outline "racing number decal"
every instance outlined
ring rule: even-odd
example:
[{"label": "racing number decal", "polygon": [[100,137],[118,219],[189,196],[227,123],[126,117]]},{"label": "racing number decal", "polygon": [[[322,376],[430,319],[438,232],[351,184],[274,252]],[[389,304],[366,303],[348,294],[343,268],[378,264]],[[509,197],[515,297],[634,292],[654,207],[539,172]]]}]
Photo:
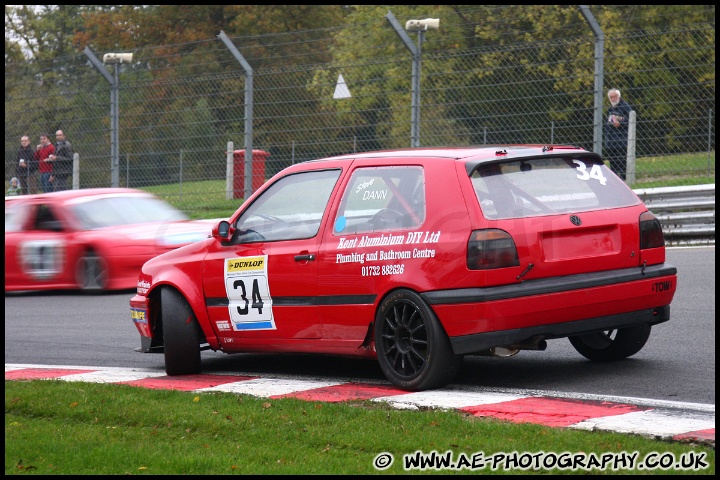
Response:
[{"label": "racing number decal", "polygon": [[224,278],[226,291],[229,302],[229,313],[233,328],[236,331],[277,329],[273,321],[272,308],[272,299],[270,295],[267,273],[267,256],[254,256],[228,259],[225,260]]},{"label": "racing number decal", "polygon": [[[239,315],[248,315],[249,311],[246,286],[244,280],[241,279],[233,281],[233,288],[242,292],[240,296],[241,300],[245,302],[245,307],[238,306],[237,311]],[[262,300],[259,289],[259,283],[257,278],[252,278],[252,308],[258,308],[258,315],[262,315],[262,310],[264,302]]]},{"label": "racing number decal", "polygon": [[587,167],[584,162],[573,158],[573,163],[577,164],[577,178],[584,180],[594,179],[598,181],[603,185],[606,185],[607,180],[604,176],[600,167],[600,165],[593,165],[589,173],[587,170]]},{"label": "racing number decal", "polygon": [[19,248],[20,263],[24,272],[30,277],[40,281],[53,279],[61,274],[66,248],[65,242],[61,240],[49,239],[47,240],[35,240],[23,242]]}]

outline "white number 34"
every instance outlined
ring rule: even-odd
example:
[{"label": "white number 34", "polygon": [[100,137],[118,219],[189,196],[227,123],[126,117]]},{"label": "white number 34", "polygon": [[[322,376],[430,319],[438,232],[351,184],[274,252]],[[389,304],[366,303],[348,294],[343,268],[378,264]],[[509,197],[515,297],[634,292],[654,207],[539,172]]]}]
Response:
[{"label": "white number 34", "polygon": [[589,172],[585,163],[577,159],[573,159],[573,163],[577,164],[577,178],[584,180],[595,179],[599,181],[602,185],[606,185],[607,180],[604,176],[601,169],[600,165],[594,164]]}]

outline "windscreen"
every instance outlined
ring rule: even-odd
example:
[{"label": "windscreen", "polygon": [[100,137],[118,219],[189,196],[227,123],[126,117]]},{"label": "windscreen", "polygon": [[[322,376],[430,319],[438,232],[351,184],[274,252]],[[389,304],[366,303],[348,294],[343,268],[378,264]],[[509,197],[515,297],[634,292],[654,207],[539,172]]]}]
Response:
[{"label": "windscreen", "polygon": [[640,204],[640,200],[625,183],[610,171],[599,159],[585,157],[542,157],[544,158],[520,160],[479,165],[470,175],[473,186],[482,211],[487,219],[523,218],[527,217],[623,207]]},{"label": "windscreen", "polygon": [[126,195],[122,196],[113,196],[94,198],[90,200],[72,204],[70,208],[85,230],[107,227],[132,224],[188,220],[187,216],[181,211],[162,200],[152,196],[140,196]]}]

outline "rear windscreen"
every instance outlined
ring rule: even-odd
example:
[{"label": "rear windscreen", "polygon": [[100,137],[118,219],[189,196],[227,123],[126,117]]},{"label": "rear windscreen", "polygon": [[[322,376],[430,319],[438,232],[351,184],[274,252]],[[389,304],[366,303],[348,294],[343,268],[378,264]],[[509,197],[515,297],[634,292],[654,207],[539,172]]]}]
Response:
[{"label": "rear windscreen", "polygon": [[639,199],[625,183],[615,175],[600,161],[593,158],[573,157],[546,157],[542,158],[479,165],[470,176],[480,206],[486,218],[493,219],[522,218],[526,217],[632,206],[640,203]]}]

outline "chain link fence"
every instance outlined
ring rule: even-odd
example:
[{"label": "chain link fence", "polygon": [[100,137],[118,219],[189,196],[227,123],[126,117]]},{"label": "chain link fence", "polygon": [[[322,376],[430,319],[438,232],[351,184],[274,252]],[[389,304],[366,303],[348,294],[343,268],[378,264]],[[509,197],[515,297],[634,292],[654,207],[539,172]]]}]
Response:
[{"label": "chain link fence", "polygon": [[[110,187],[114,167],[120,186],[152,189],[166,197],[174,196],[189,213],[210,195],[226,199],[228,185],[232,184],[232,204],[239,205],[243,192],[243,153],[227,155],[228,141],[240,152],[249,137],[257,156],[252,172],[255,186],[290,164],[335,154],[411,146],[413,56],[383,17],[371,30],[367,25],[253,37],[229,38],[252,69],[252,96],[247,97],[248,73],[219,38],[185,44],[156,46],[133,51],[132,63],[105,67],[118,78],[119,160],[115,166],[111,158],[111,84],[93,67],[84,53],[56,59],[51,66],[5,67],[5,180],[15,175],[20,135],[29,134],[33,146],[41,133],[62,129],[80,157],[79,188]],[[588,26],[586,35],[549,40],[451,48],[439,41],[444,30],[424,32],[420,67],[419,145],[426,146],[521,143],[570,144],[597,151],[595,104],[599,95],[607,109],[607,89],[616,87],[637,112],[636,175],[632,188],[707,183],[715,183],[715,24],[622,34],[604,38],[603,91],[595,91],[595,40]],[[246,130],[247,98],[252,99],[251,133]],[[234,182],[228,182],[228,158],[232,162]]]}]

